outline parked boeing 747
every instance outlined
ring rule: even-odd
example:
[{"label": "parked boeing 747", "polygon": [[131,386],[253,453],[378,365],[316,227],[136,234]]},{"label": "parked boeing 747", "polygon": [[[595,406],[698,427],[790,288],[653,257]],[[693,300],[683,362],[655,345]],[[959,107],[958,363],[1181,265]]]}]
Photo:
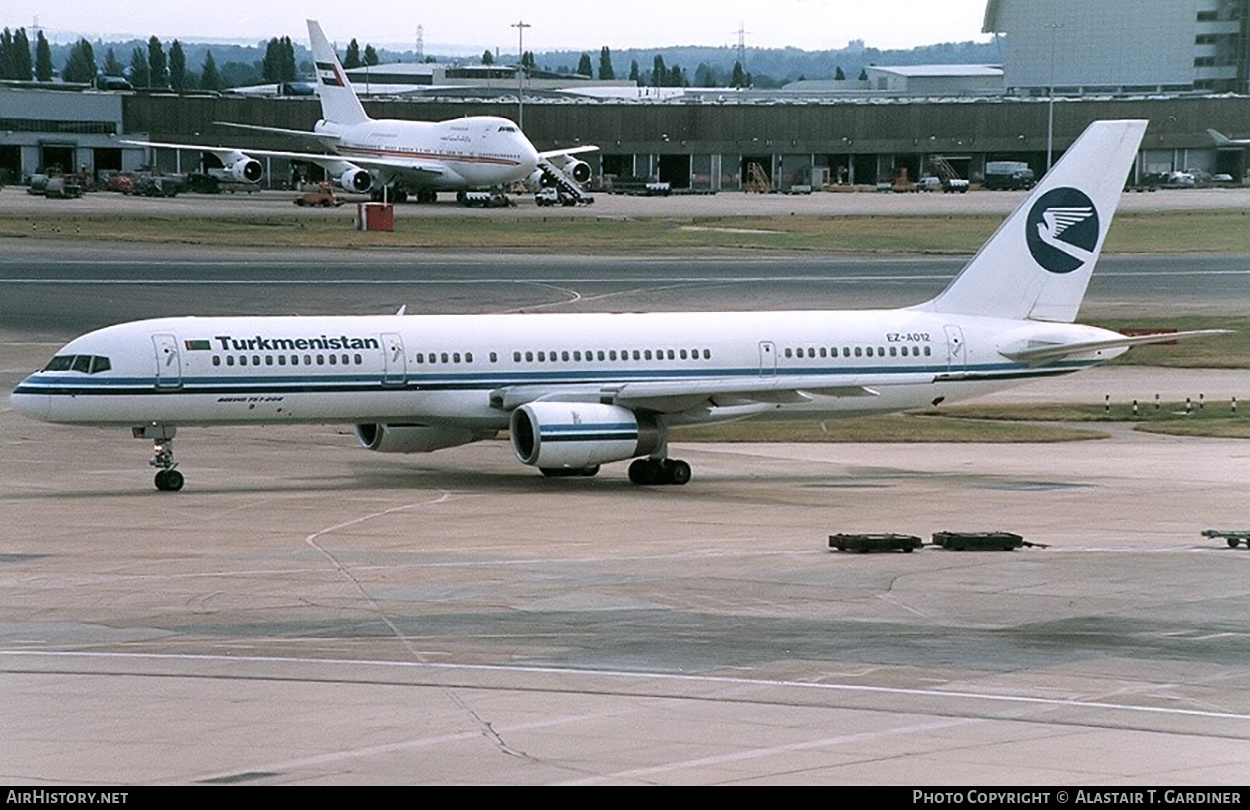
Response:
[{"label": "parked boeing 747", "polygon": [[515,123],[505,118],[482,116],[432,122],[369,118],[318,22],[308,20],[309,35],[317,72],[317,83],[323,117],[310,132],[241,124],[225,124],[238,128],[315,139],[334,154],[266,150],[142,141],[125,141],[134,145],[199,151],[215,155],[222,165],[217,176],[238,182],[257,183],[265,172],[257,157],[275,157],[308,162],[322,167],[330,178],[346,190],[363,193],[389,188],[391,199],[402,201],[410,192],[421,202],[432,202],[440,190],[462,191],[505,187],[514,182],[532,178],[546,186],[556,188],[562,201],[589,201],[578,184],[590,178],[590,166],[575,155],[599,149],[589,145],[539,153]]},{"label": "parked boeing 747", "polygon": [[360,444],[377,452],[426,452],[473,442],[507,429],[517,460],[550,475],[594,475],[601,464],[633,459],[628,476],[637,484],[686,484],[691,466],[668,455],[670,433],[681,426],[747,418],[827,419],[928,407],[1095,366],[1137,345],[1210,332],[1133,336],[1073,323],[1147,124],[1144,120],[1095,122],[940,295],[923,304],[896,310],[616,314],[448,315],[165,318],[110,326],[75,339],[13,390],[12,405],[27,416],[59,425],[118,426],[154,443],[157,488],[178,491],[184,480],[174,461],[173,442],[178,427],[294,423],[353,423]]}]

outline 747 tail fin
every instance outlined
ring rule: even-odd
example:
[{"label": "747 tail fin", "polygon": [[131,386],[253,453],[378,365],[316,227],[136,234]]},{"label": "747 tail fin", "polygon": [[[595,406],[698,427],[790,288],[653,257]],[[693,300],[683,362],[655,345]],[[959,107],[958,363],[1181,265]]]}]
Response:
[{"label": "747 tail fin", "polygon": [[917,309],[941,313],[1073,323],[1148,123],[1145,119],[1093,122],[1018,208],[1008,218],[943,292]]},{"label": "747 tail fin", "polygon": [[308,20],[307,24],[316,69],[323,119],[327,122],[350,126],[370,120],[354,91],[333,49],[317,21]]}]

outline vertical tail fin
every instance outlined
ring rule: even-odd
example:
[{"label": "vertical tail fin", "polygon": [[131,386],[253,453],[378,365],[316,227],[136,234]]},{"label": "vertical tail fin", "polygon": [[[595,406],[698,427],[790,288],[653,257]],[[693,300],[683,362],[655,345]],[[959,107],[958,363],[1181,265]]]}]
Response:
[{"label": "vertical tail fin", "polygon": [[1143,120],[1094,121],[1019,207],[1008,218],[943,292],[917,309],[943,313],[1063,322],[1074,321],[1148,122]]},{"label": "vertical tail fin", "polygon": [[322,113],[324,121],[350,126],[370,120],[354,91],[333,49],[317,21],[308,20],[307,24],[317,74]]}]

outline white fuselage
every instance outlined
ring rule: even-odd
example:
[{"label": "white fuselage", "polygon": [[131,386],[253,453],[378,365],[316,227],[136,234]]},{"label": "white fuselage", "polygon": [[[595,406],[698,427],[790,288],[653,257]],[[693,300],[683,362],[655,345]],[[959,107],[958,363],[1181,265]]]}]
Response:
[{"label": "white fuselage", "polygon": [[[999,350],[1044,333],[1047,340],[1087,340],[1111,333],[1091,327],[943,315],[903,309],[884,311],[826,311],[717,313],[171,318],[121,324],[90,333],[68,343],[49,367],[26,378],[11,395],[15,409],[47,422],[101,425],[418,422],[482,432],[507,428],[511,409],[550,390],[606,402],[634,383],[658,386],[656,411],[668,426],[755,416],[817,418],[900,411],[982,394],[1033,378],[1066,373],[1097,364],[1123,350],[1103,351],[1034,366],[1008,359]],[[95,369],[87,358],[107,358],[107,369]],[[629,406],[648,410],[645,399]]]},{"label": "white fuselage", "polygon": [[[437,122],[378,119],[351,125],[342,125],[324,121],[318,123],[316,133],[338,136],[329,145],[347,161],[368,161],[384,179],[400,176],[411,182],[438,190],[458,190],[503,186],[529,177],[537,168],[539,156],[532,144],[513,122],[501,117],[469,117]],[[396,164],[388,170],[385,166],[388,160]],[[427,170],[415,170],[411,166],[425,166]]]}]

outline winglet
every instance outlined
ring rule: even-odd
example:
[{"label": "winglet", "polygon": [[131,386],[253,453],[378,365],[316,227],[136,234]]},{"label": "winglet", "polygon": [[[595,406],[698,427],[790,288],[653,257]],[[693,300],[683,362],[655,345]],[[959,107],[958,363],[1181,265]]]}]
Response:
[{"label": "winglet", "polygon": [[318,22],[308,19],[307,24],[317,75],[318,87],[324,120],[342,125],[354,125],[370,120],[354,91],[342,67],[334,50],[325,36]]}]

